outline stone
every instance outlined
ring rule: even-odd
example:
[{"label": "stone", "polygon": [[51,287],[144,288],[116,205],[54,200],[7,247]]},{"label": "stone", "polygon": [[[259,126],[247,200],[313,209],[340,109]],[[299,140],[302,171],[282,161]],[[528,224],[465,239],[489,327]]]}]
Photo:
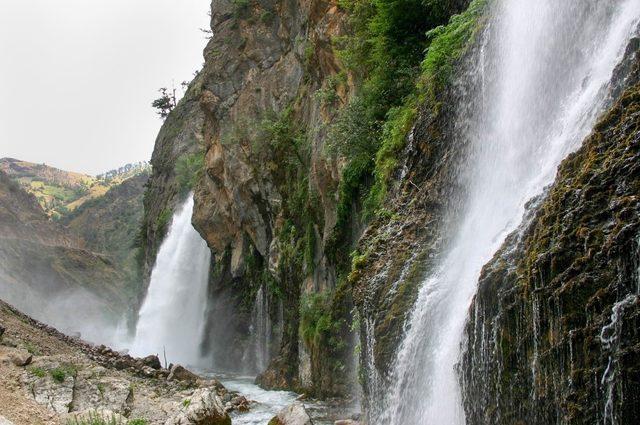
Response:
[{"label": "stone", "polygon": [[96,378],[92,371],[88,371],[80,373],[76,380],[73,398],[72,411],[83,411],[96,408],[105,409],[121,414],[126,415],[131,411],[131,407],[133,396],[132,385],[129,380],[115,377],[102,377]]},{"label": "stone", "polygon": [[195,390],[191,396],[188,403],[183,403],[180,407],[179,411],[166,420],[165,425],[231,425],[231,420],[221,400],[213,390],[209,388]]},{"label": "stone", "polygon": [[180,365],[174,365],[171,369],[167,380],[171,381],[173,380],[185,382],[190,384],[194,384],[198,381],[199,377]]},{"label": "stone", "polygon": [[0,425],[14,425],[13,422],[10,421],[4,417],[5,416],[0,415]]},{"label": "stone", "polygon": [[142,358],[142,364],[156,370],[158,370],[162,368],[161,363],[157,355],[149,355],[149,356]]},{"label": "stone", "polygon": [[96,409],[87,409],[80,411],[71,413],[63,416],[64,422],[73,424],[80,423],[91,423],[126,424],[127,420],[125,416],[107,409],[100,408]]},{"label": "stone", "polygon": [[5,331],[5,328],[4,327],[0,325],[0,339],[1,339]]},{"label": "stone", "polygon": [[12,363],[17,366],[25,366],[31,363],[33,357],[31,353],[26,350],[19,348],[8,347],[4,347],[0,352],[0,361],[9,363],[8,362]]},{"label": "stone", "polygon": [[37,403],[43,405],[59,414],[68,413],[73,400],[73,391],[75,378],[71,376],[65,377],[64,382],[56,382],[48,375],[41,378],[36,378],[31,385],[31,392],[34,398]]},{"label": "stone", "polygon": [[296,402],[284,408],[273,418],[269,421],[269,425],[312,425],[313,423],[303,404],[298,402]]},{"label": "stone", "polygon": [[360,422],[350,419],[344,419],[342,420],[338,420],[334,421],[334,425],[360,425]]}]

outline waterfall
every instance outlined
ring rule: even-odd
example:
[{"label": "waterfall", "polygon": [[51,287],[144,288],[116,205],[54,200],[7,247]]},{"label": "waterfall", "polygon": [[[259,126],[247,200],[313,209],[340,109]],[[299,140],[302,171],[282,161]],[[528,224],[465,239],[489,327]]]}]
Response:
[{"label": "waterfall", "polygon": [[[526,202],[543,191],[544,187],[552,182],[559,162],[582,142],[609,101],[609,83],[615,66],[620,62],[629,39],[636,29],[640,15],[640,0],[611,1],[593,0],[570,1],[542,0],[538,1],[496,0],[491,7],[489,20],[482,34],[481,46],[468,63],[481,86],[464,103],[478,106],[470,118],[465,133],[456,135],[468,141],[470,148],[466,161],[460,164],[461,186],[465,188],[462,212],[439,264],[426,278],[421,287],[390,375],[391,387],[373,410],[377,415],[370,420],[376,424],[465,424],[458,377],[455,369],[460,356],[462,333],[482,267],[499,248],[508,234],[517,228],[523,217]],[[531,373],[536,373],[534,362]]]},{"label": "waterfall", "polygon": [[252,318],[250,328],[250,339],[243,356],[243,364],[247,372],[263,372],[267,367],[270,360],[270,352],[272,344],[272,322],[270,316],[270,307],[268,294],[264,289],[264,283],[257,291],[252,312]]},{"label": "waterfall", "polygon": [[210,259],[210,252],[205,242],[192,226],[191,221],[194,203],[191,194],[186,201],[175,213],[166,238],[160,247],[152,273],[147,294],[139,313],[132,353],[138,356],[157,354],[162,358],[165,351],[168,362],[196,366],[204,362],[199,349],[203,336],[207,300],[207,289]]}]

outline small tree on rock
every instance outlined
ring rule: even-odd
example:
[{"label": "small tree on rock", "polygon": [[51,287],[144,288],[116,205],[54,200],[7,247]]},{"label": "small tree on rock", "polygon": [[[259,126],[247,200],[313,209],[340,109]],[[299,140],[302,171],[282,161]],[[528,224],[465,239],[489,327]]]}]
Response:
[{"label": "small tree on rock", "polygon": [[171,111],[177,104],[176,97],[176,89],[174,88],[170,91],[164,87],[159,89],[161,96],[152,102],[152,106],[157,109],[157,113],[158,113],[164,121]]}]

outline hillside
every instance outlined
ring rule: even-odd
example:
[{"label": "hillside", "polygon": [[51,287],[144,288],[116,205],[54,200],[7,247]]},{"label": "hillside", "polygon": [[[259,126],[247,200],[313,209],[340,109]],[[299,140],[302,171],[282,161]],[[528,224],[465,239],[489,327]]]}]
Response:
[{"label": "hillside", "polygon": [[86,247],[91,250],[108,256],[127,275],[128,287],[131,295],[136,295],[139,279],[138,269],[136,239],[142,219],[143,207],[143,196],[148,176],[147,172],[142,172],[113,186],[102,196],[87,201],[72,211],[61,217],[60,222],[68,231],[72,235],[84,241]]},{"label": "hillside", "polygon": [[[56,325],[68,332],[81,330],[92,333],[91,337],[98,337],[102,325],[110,324],[125,305],[126,280],[124,274],[116,268],[110,259],[85,249],[83,241],[72,236],[59,224],[48,219],[33,195],[27,193],[4,173],[0,171],[0,298],[13,303],[24,311],[40,319]],[[66,314],[72,305],[74,316]],[[93,325],[89,323],[89,319],[96,321]]]},{"label": "hillside", "polygon": [[248,401],[227,390],[218,381],[201,379],[179,366],[170,370],[162,368],[157,357],[138,359],[123,355],[102,346],[96,347],[75,338],[69,338],[56,330],[32,319],[0,300],[0,410],[0,423],[20,425],[76,423],[73,418],[86,419],[92,415],[117,418],[117,423],[144,424],[184,424],[187,417],[201,417],[213,425],[231,424],[228,413],[240,407],[247,409]]},{"label": "hillside", "polygon": [[0,169],[19,183],[28,192],[34,195],[49,217],[58,218],[82,205],[86,201],[102,196],[111,188],[131,177],[149,170],[147,163],[128,164],[116,170],[112,170],[96,177],[84,174],[62,170],[43,164],[38,164],[11,158],[1,158],[0,163]]}]

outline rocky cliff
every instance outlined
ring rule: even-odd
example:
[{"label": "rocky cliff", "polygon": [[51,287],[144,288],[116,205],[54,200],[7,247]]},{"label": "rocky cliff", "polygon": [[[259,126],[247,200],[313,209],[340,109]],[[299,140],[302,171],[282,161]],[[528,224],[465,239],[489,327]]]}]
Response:
[{"label": "rocky cliff", "polygon": [[[433,111],[422,106],[426,95],[435,102],[435,89],[418,89],[418,80],[435,80],[441,68],[452,67],[449,59],[432,63],[422,73],[420,65],[431,39],[424,33],[448,21],[450,15],[465,9],[466,1],[444,1],[426,5],[412,0],[386,6],[368,1],[342,2],[275,0],[247,1],[213,0],[211,26],[213,34],[205,50],[205,64],[182,103],[169,116],[157,141],[152,162],[154,169],[145,201],[147,253],[147,273],[160,243],[165,214],[178,199],[176,159],[184,152],[185,140],[202,140],[203,168],[193,173],[195,198],[194,224],[213,252],[207,338],[202,349],[213,352],[218,368],[246,369],[247,347],[257,335],[251,319],[265,300],[269,339],[266,356],[272,359],[257,381],[268,388],[294,388],[320,395],[355,393],[358,314],[354,315],[352,287],[364,262],[361,255],[352,254],[367,222],[386,223],[397,209],[380,206],[387,192],[407,193],[434,173],[431,164],[444,154],[434,137],[447,120],[433,121]],[[403,154],[405,136],[418,114],[424,118],[416,131],[425,136],[423,141],[411,142],[409,153]],[[408,209],[388,229],[414,226],[415,232],[425,215],[414,215]],[[464,41],[452,44],[451,60],[463,54]],[[418,238],[398,240],[398,248],[421,244]],[[473,33],[473,23],[462,27],[462,41]],[[408,203],[416,194],[393,198]],[[400,302],[402,310],[409,308],[410,296]],[[405,254],[393,260],[401,270]],[[353,260],[359,270],[349,280]],[[401,314],[396,315],[394,327],[401,326]],[[197,100],[200,109],[191,106]]]}]

